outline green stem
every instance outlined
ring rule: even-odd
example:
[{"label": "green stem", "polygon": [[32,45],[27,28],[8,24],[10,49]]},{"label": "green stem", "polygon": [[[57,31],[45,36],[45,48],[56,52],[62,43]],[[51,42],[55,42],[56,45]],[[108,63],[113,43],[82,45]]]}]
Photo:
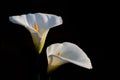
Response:
[{"label": "green stem", "polygon": [[40,80],[40,74],[37,75],[37,80]]}]

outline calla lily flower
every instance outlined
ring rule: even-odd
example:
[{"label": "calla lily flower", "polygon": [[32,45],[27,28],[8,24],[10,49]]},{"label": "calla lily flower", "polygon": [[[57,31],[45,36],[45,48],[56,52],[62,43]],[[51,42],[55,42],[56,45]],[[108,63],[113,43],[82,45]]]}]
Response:
[{"label": "calla lily flower", "polygon": [[36,48],[39,52],[40,54],[41,52],[45,42],[46,37],[48,33],[49,29],[62,24],[62,18],[59,16],[51,14],[39,13],[32,14],[30,13],[28,14],[19,15],[11,16],[10,15],[9,20],[14,23],[17,24],[21,25],[28,29],[30,32],[34,43]]},{"label": "calla lily flower", "polygon": [[50,72],[54,70],[63,64],[67,63],[69,62],[74,64],[88,69],[92,69],[91,61],[90,60],[84,51],[79,47],[75,44],[69,42],[65,42],[63,43],[56,43],[51,45],[47,47],[47,52],[48,66],[48,72]]}]

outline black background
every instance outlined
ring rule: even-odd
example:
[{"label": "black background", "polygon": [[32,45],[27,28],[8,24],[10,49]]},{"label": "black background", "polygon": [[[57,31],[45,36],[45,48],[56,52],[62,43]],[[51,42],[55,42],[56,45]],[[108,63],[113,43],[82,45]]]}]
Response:
[{"label": "black background", "polygon": [[[60,0],[19,0],[21,1],[16,0],[16,1],[10,1],[6,7],[6,2],[2,2],[3,6],[1,6],[1,17],[0,36],[1,36],[0,41],[0,73],[3,75],[0,75],[1,80],[5,80],[9,79],[16,80],[36,80],[36,74],[40,72],[41,78],[41,79],[45,80],[47,79],[46,70],[47,65],[46,50],[47,46],[54,43],[68,41],[76,44],[83,49],[91,60],[93,67],[93,69],[89,70],[70,63],[63,65],[56,70],[51,75],[52,80],[96,80],[100,79],[102,80],[106,78],[106,74],[108,67],[106,67],[107,63],[105,59],[105,50],[107,46],[108,40],[107,38],[109,35],[107,31],[110,31],[105,27],[109,24],[113,25],[107,20],[111,19],[109,17],[109,13],[106,12],[110,9],[106,6],[106,4],[100,2],[84,1],[86,2],[79,1],[81,2],[75,2],[67,0],[66,1]],[[29,33],[25,28],[19,25],[16,25],[10,22],[9,23],[8,17],[14,15],[18,15],[30,13],[35,13],[37,12],[48,13],[57,15],[62,17],[63,20],[63,24],[54,28],[50,29],[46,39],[45,45],[43,49],[42,54],[39,56],[37,52],[35,51],[30,34]],[[5,11],[2,11],[3,7]]]}]

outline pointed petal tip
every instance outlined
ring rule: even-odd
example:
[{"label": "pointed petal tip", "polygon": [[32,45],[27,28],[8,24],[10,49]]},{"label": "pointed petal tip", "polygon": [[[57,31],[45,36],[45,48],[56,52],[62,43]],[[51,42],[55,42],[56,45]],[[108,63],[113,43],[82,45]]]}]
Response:
[{"label": "pointed petal tip", "polygon": [[87,59],[89,60],[86,64],[85,62],[86,65],[82,66],[88,69],[93,69],[92,63],[91,62],[89,58]]},{"label": "pointed petal tip", "polygon": [[88,69],[93,69],[93,68],[92,64]]},{"label": "pointed petal tip", "polygon": [[9,21],[11,21],[12,23],[13,19],[12,21],[12,16],[9,16]]},{"label": "pointed petal tip", "polygon": [[63,22],[62,17],[59,16],[60,23],[63,24]]},{"label": "pointed petal tip", "polygon": [[79,65],[79,66],[90,70],[94,68],[90,65],[88,66],[83,66]]},{"label": "pointed petal tip", "polygon": [[90,69],[93,69],[93,67],[91,63],[89,65],[84,68]]}]

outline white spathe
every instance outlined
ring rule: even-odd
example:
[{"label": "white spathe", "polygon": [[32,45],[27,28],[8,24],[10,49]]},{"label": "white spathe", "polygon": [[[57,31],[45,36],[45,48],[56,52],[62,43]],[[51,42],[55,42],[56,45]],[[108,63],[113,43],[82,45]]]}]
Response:
[{"label": "white spathe", "polygon": [[41,13],[33,13],[35,14],[30,13],[28,14],[24,14],[20,15],[10,16],[9,19],[10,21],[16,24],[18,24],[23,26],[29,30],[32,36],[33,40],[34,43],[36,47],[39,52],[40,53],[44,45],[45,40],[48,32],[50,28],[57,26],[62,24],[62,18],[59,16],[51,14]]},{"label": "white spathe", "polygon": [[61,65],[65,63],[68,63],[69,62],[77,65],[88,69],[92,69],[92,65],[90,60],[84,51],[79,47],[77,45],[70,42],[64,42],[62,43],[55,43],[47,47],[47,52],[48,66],[48,71],[51,71],[57,68]]}]

